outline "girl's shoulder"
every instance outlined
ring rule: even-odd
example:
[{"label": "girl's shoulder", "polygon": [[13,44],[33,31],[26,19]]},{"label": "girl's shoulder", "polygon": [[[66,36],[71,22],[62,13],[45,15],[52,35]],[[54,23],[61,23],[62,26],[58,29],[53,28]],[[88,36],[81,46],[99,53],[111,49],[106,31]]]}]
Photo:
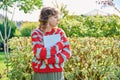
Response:
[{"label": "girl's shoulder", "polygon": [[42,35],[44,33],[38,28],[35,29],[31,31],[31,35],[34,34]]},{"label": "girl's shoulder", "polygon": [[62,28],[57,27],[53,28],[56,30],[54,31],[60,32],[64,32]]}]

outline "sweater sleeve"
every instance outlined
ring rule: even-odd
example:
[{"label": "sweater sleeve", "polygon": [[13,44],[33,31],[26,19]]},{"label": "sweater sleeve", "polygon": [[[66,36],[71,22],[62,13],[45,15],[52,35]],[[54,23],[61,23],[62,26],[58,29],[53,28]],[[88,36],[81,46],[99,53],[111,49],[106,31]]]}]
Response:
[{"label": "sweater sleeve", "polygon": [[48,60],[48,64],[62,63],[64,62],[71,57],[71,53],[69,41],[68,41],[66,36],[64,32],[62,30],[61,34],[62,36],[62,40],[64,44],[64,45],[63,49],[58,53],[52,56],[48,59],[46,60]]},{"label": "sweater sleeve", "polygon": [[45,48],[43,44],[42,35],[37,32],[38,31],[33,31],[31,34],[32,44],[32,48],[34,55],[35,56],[37,60],[43,60],[51,57],[51,55],[54,55],[62,49],[64,45],[62,41],[57,42],[54,46],[46,48]]}]

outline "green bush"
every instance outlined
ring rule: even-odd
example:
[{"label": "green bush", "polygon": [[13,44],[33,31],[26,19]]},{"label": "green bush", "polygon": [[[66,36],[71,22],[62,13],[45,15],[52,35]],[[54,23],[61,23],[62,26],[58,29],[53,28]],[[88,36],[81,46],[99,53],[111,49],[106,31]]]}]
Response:
[{"label": "green bush", "polygon": [[[17,27],[14,22],[8,20],[7,27],[7,36],[11,25],[11,31],[10,38],[15,36],[14,35],[14,34]],[[4,22],[0,23],[0,30],[3,36],[3,39],[5,37],[5,33],[4,28],[5,30],[4,25],[4,23],[2,23]]]},{"label": "green bush", "polygon": [[[97,16],[67,16],[60,20],[60,23],[57,25],[65,31],[67,36],[70,37],[120,37],[120,21],[119,17],[114,15],[112,16],[101,16],[95,15]],[[28,23],[23,23],[22,27],[21,25],[20,33],[21,31],[20,35],[23,36],[30,36],[31,31],[37,27],[38,27],[38,23],[36,23],[38,22],[34,23],[26,22]]]},{"label": "green bush", "polygon": [[97,16],[68,16],[60,20],[60,22],[58,26],[62,28],[63,28],[63,29],[66,33],[68,37],[88,37],[86,36],[93,37],[120,37],[120,20],[118,16],[101,16],[95,15]]},{"label": "green bush", "polygon": [[14,35],[16,37],[21,37],[21,33],[19,29],[16,29]]},{"label": "green bush", "polygon": [[26,37],[31,35],[31,31],[37,27],[38,27],[38,23],[34,23],[33,21],[33,23],[27,22],[28,23],[23,23],[23,24],[20,29],[21,35],[22,36],[26,36]]},{"label": "green bush", "polygon": [[[86,37],[84,38],[69,38],[70,43],[72,52],[72,56],[65,64],[65,77],[69,80],[120,80],[120,53],[120,39],[118,38],[114,38],[110,37],[106,38],[104,37],[100,38],[96,38],[90,37],[92,38]],[[33,55],[31,47],[32,47],[31,44],[30,38],[25,38],[22,37],[18,38],[14,38],[10,39],[10,48],[14,50],[11,53],[10,61],[11,65],[11,69],[9,75],[10,80],[31,80],[31,77],[33,72],[31,68],[31,59]]]},{"label": "green bush", "polygon": [[[2,33],[3,29],[2,27],[3,27],[1,22],[0,25],[0,30]],[[1,37],[0,38],[0,42],[2,42]]]},{"label": "green bush", "polygon": [[31,43],[31,42],[29,38],[21,37],[19,38],[15,37],[11,39],[10,38],[9,45],[10,43],[10,47],[12,50],[10,56],[9,63],[10,61],[10,66],[11,70],[9,72],[8,76],[10,80],[32,80],[32,73],[31,62],[31,58],[33,55],[32,51],[31,50],[31,46],[32,48]]},{"label": "green bush", "polygon": [[98,38],[93,38],[86,37],[84,38],[71,38],[69,39],[70,41],[72,52],[72,56],[70,60],[65,64],[65,75],[68,80],[119,80],[120,78],[120,53],[119,55],[120,49],[120,40],[119,38],[117,39],[110,37],[112,38],[104,38],[106,37]]}]

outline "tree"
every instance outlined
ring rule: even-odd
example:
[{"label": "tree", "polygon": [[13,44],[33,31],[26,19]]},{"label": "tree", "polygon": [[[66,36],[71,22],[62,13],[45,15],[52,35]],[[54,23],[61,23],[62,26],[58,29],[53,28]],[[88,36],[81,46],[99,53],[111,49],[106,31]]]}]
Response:
[{"label": "tree", "polygon": [[101,8],[108,6],[111,6],[120,13],[120,11],[115,5],[114,0],[96,0],[96,1],[97,4],[101,4],[103,6]]},{"label": "tree", "polygon": [[[17,7],[21,10],[22,10],[26,13],[27,13],[37,8],[40,8],[42,5],[42,0],[0,0],[0,9],[3,9],[5,17],[4,20],[3,24],[4,22],[4,30],[5,34],[4,32],[5,37],[3,37],[2,33],[1,35],[1,30],[0,32],[0,36],[4,44],[4,49],[6,62],[7,64],[6,63],[7,70],[7,74],[9,70],[8,62],[9,58],[9,52],[8,48],[9,50],[8,45],[8,40],[10,36],[11,31],[11,27],[10,26],[9,31],[7,35],[7,27],[8,29],[7,24],[8,20],[7,16],[9,15],[7,15],[9,11],[12,15],[11,22],[13,20],[14,12],[15,12],[15,8]],[[10,7],[14,8],[13,11],[10,11],[9,9]]]},{"label": "tree", "polygon": [[58,4],[57,0],[55,0],[53,3],[54,7],[58,9],[60,13],[60,18],[63,18],[67,16],[69,12],[66,8],[67,8],[67,5],[66,5],[62,3],[63,4]]}]

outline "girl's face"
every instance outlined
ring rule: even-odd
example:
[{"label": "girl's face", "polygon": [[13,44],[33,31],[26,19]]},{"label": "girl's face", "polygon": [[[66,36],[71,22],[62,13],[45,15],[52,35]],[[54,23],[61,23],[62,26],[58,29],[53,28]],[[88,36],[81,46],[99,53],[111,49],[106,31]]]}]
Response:
[{"label": "girl's face", "polygon": [[59,19],[58,20],[58,15],[53,15],[55,16],[51,16],[48,20],[49,26],[52,28],[57,26]]}]

